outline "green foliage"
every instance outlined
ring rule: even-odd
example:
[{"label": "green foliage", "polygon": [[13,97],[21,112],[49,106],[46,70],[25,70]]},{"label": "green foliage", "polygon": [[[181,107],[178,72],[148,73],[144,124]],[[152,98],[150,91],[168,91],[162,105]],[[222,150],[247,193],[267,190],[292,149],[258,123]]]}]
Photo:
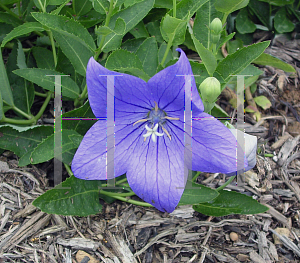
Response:
[{"label": "green foliage", "polygon": [[71,176],[70,178],[55,187],[36,199],[33,203],[34,205],[44,212],[51,214],[69,215],[80,216],[86,216],[100,213],[102,210],[102,206],[99,202],[99,192],[101,185],[101,181],[95,181],[81,180]]},{"label": "green foliage", "polygon": [[[97,121],[87,99],[86,72],[88,60],[92,57],[108,69],[123,73],[134,75],[146,81],[167,66],[175,64],[179,55],[175,50],[179,45],[189,56],[192,52],[197,52],[202,62],[195,60],[190,62],[198,89],[208,76],[219,84],[214,92],[210,86],[206,96],[215,97],[204,101],[206,111],[210,111],[215,117],[229,117],[214,101],[223,87],[233,85],[235,74],[254,75],[245,79],[246,86],[255,83],[262,71],[250,64],[270,65],[291,72],[296,72],[293,67],[269,55],[263,53],[270,42],[265,42],[244,46],[242,34],[251,34],[258,30],[274,29],[279,33],[291,32],[294,28],[294,21],[299,20],[300,14],[294,7],[294,1],[272,0],[266,1],[250,0],[183,0],[179,1],[145,0],[124,0],[118,1],[96,0],[43,0],[23,1],[20,10],[14,0],[5,0],[0,3],[5,6],[0,13],[0,37],[2,52],[0,59],[0,125],[0,149],[10,150],[18,156],[20,166],[45,162],[54,158],[54,126],[37,125],[39,119],[43,119],[45,110],[49,110],[49,101],[53,99],[55,87],[55,77],[46,75],[69,75],[61,77],[61,88],[63,108],[69,110],[62,115],[62,161],[68,169],[75,152],[86,133]],[[34,205],[48,213],[84,216],[100,213],[102,208],[98,198],[111,202],[117,199],[136,204],[136,199],[126,199],[134,194],[128,186],[125,175],[117,178],[117,183],[121,190],[116,189],[99,192],[99,187],[104,186],[103,182],[79,180],[68,171],[71,177],[34,201]],[[235,213],[255,213],[262,212],[266,209],[251,198],[234,192],[219,191],[190,182],[183,194],[179,204],[193,204],[195,210],[205,214],[218,216]],[[257,104],[266,109],[271,103],[262,96],[255,98]],[[221,47],[225,44],[229,54],[225,59],[221,53]],[[238,32],[226,33],[234,28],[234,23]],[[190,19],[195,17],[193,26]]]},{"label": "green foliage", "polygon": [[200,213],[210,216],[223,216],[233,214],[253,214],[262,213],[268,210],[268,208],[260,204],[255,200],[251,197],[247,196],[247,195],[231,191],[221,190],[217,198],[210,202],[198,204],[193,206],[194,210]]}]

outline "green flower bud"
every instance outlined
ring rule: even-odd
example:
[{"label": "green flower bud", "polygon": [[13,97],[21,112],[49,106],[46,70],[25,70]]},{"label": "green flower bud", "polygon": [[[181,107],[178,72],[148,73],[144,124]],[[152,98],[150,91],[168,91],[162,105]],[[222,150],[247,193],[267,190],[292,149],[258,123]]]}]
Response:
[{"label": "green flower bud", "polygon": [[212,33],[216,35],[221,33],[222,29],[222,23],[220,19],[219,18],[215,18],[211,23],[210,26],[210,30],[211,28]]},{"label": "green flower bud", "polygon": [[202,99],[205,101],[211,102],[215,102],[218,96],[220,95],[221,91],[220,82],[214,77],[208,77],[201,83],[199,87]]}]

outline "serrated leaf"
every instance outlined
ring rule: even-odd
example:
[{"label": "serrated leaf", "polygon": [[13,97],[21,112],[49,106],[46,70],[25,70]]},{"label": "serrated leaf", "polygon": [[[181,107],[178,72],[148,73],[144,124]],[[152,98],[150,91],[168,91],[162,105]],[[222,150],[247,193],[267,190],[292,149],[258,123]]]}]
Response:
[{"label": "serrated leaf", "polygon": [[158,64],[158,49],[156,39],[151,37],[152,38],[147,38],[138,49],[136,52],[136,54],[143,66],[144,71],[151,77],[156,73],[156,71]]},{"label": "serrated leaf", "polygon": [[46,13],[31,13],[34,18],[42,24],[52,30],[68,37],[68,39],[72,38],[88,48],[92,51],[94,51],[96,47],[93,39],[85,27],[84,27],[79,23],[67,17],[59,15],[55,15]]},{"label": "serrated leaf", "polygon": [[130,39],[128,40],[123,43],[122,44],[121,48],[130,52],[135,53],[143,42],[144,42],[145,39]]},{"label": "serrated leaf", "polygon": [[12,93],[10,86],[9,79],[8,81],[7,73],[5,68],[4,63],[2,56],[2,52],[0,52],[0,78],[1,88],[0,90],[3,102],[4,102],[9,105],[12,106],[14,105]]},{"label": "serrated leaf", "polygon": [[32,53],[36,61],[37,65],[38,68],[55,70],[55,68],[53,56],[53,53],[49,50],[45,48],[39,47],[35,47],[32,49]]},{"label": "serrated leaf", "polygon": [[265,110],[269,109],[272,105],[268,98],[266,98],[266,97],[262,95],[263,96],[258,96],[254,98],[254,100],[258,106],[259,106]]},{"label": "serrated leaf", "polygon": [[[31,154],[30,159],[32,164],[35,164],[45,162],[54,158],[54,138],[55,134],[48,136],[47,138],[37,145]],[[77,148],[70,139],[69,136],[72,135],[77,135],[81,136],[75,131],[62,129],[62,162],[69,164],[70,160],[72,160],[74,153],[73,149]]]},{"label": "serrated leaf", "polygon": [[195,37],[199,42],[203,44],[204,47],[208,48],[210,43],[210,34],[209,25],[213,19],[217,17],[221,19],[223,14],[215,9],[214,4],[216,0],[211,0],[202,5],[202,7],[198,9],[194,23],[193,29],[193,33]]},{"label": "serrated leaf", "polygon": [[102,14],[106,14],[107,11],[108,13],[109,6],[109,2],[106,0],[91,0],[93,7],[96,11]]},{"label": "serrated leaf", "polygon": [[[207,2],[209,1],[207,0],[181,0],[176,6],[176,18],[178,18],[184,20],[189,20],[200,7]],[[173,9],[169,11],[168,14],[171,15],[173,14]]]},{"label": "serrated leaf", "polygon": [[222,37],[222,35],[218,44],[217,50],[219,50],[223,45],[223,44],[227,43],[231,39],[235,36],[235,32],[234,32],[230,34],[225,37]]},{"label": "serrated leaf", "polygon": [[194,210],[205,215],[212,216],[223,216],[233,214],[253,214],[262,213],[268,210],[268,208],[259,203],[251,197],[244,194],[238,193],[233,191],[219,190],[220,195],[215,199],[211,202],[198,204],[193,206]]},{"label": "serrated leaf", "polygon": [[274,20],[274,27],[278,33],[284,33],[293,31],[295,27],[294,24],[287,16],[285,8],[280,8],[275,15]]},{"label": "serrated leaf", "polygon": [[51,214],[67,215],[80,216],[86,216],[96,214],[101,212],[102,206],[99,201],[99,189],[101,186],[101,181],[94,181],[84,180],[78,179],[72,176],[54,188],[53,188],[34,200],[33,205],[37,207],[44,212]]},{"label": "serrated leaf", "polygon": [[167,14],[166,15],[162,20],[160,30],[161,28],[161,33],[163,37],[166,42],[171,42],[173,46],[174,45],[179,45],[183,43],[185,39],[186,28],[187,26],[187,21],[175,18]]},{"label": "serrated leaf", "polygon": [[212,76],[217,66],[217,61],[215,57],[211,51],[206,48],[192,35],[192,37],[196,50],[205,66],[210,76]]},{"label": "serrated leaf", "polygon": [[34,149],[38,144],[42,142],[42,140],[53,134],[53,127],[49,126],[38,126],[22,127],[18,127],[11,125],[2,125],[0,128],[0,148],[14,152],[17,156],[21,157],[19,161],[19,166],[24,166],[30,164],[30,155]]},{"label": "serrated leaf", "polygon": [[73,130],[77,132],[82,135],[86,135],[85,134],[92,126],[96,121],[93,113],[89,104],[89,101],[86,101],[84,105],[74,110],[67,112],[62,115],[62,118],[71,118],[69,119],[62,119],[62,128],[64,129],[68,129]]},{"label": "serrated leaf", "polygon": [[45,30],[40,23],[36,22],[27,22],[15,28],[8,34],[6,36],[3,40],[1,46],[2,47],[4,47],[6,44],[7,43],[13,39],[23,35],[25,35],[34,31],[40,31],[40,32]]},{"label": "serrated leaf", "polygon": [[70,61],[75,69],[80,75],[85,76],[86,74],[86,67],[89,60],[94,54],[91,50],[84,45],[78,37],[74,38],[64,34],[62,34],[56,31],[53,31],[53,34],[61,49],[66,56]]},{"label": "serrated leaf", "polygon": [[296,72],[293,66],[289,64],[288,64],[281,60],[271,55],[264,53],[252,62],[259,65],[267,65],[283,70],[287,72]]},{"label": "serrated leaf", "polygon": [[224,13],[229,14],[235,11],[245,7],[248,5],[249,1],[250,0],[216,0],[215,5],[216,10],[217,10]]},{"label": "serrated leaf", "polygon": [[145,80],[146,82],[149,78],[149,77],[142,69],[143,67],[141,62],[136,55],[127,51],[121,49],[121,50],[114,51],[108,58],[106,62],[105,67],[110,70],[118,71],[123,72],[128,72]]},{"label": "serrated leaf", "polygon": [[[113,29],[115,28],[115,24],[117,20],[119,17],[123,19],[126,25],[126,30],[124,34],[128,32],[144,18],[152,8],[154,4],[154,0],[146,0],[139,3],[133,5],[119,12],[112,16],[109,25],[110,28]],[[117,48],[115,44],[114,45],[115,42],[120,43],[120,39],[122,39],[122,36],[117,35],[116,33],[111,33],[105,38],[105,42],[103,46],[103,52],[108,52],[113,50]]]},{"label": "serrated leaf", "polygon": [[268,46],[270,43],[269,41],[265,41],[260,43],[251,45],[247,47],[245,47],[228,56],[221,61],[218,65],[216,69],[216,72],[220,74],[222,78],[226,81],[230,78],[230,75],[234,75],[237,74],[247,67],[250,63],[260,56]]},{"label": "serrated leaf", "polygon": [[116,36],[110,44],[110,48],[113,50],[119,48],[121,44],[124,33],[125,35],[126,30],[126,26],[125,21],[121,18],[119,17],[116,21],[114,29],[112,31],[108,26],[107,28],[112,32],[110,32],[106,35],[102,34],[102,35],[98,33],[98,31],[94,32],[100,36],[100,37],[98,40],[102,39],[102,37],[106,37],[106,36],[114,34]]},{"label": "serrated leaf", "polygon": [[210,188],[199,184],[193,183],[192,182],[191,187],[192,188],[186,187],[180,200],[179,205],[190,205],[207,202],[212,200],[216,198],[219,194],[216,190]]},{"label": "serrated leaf", "polygon": [[[17,75],[22,77],[46,89],[54,92],[55,82],[55,77],[46,75],[61,75],[61,73],[56,71],[45,69],[32,68],[28,68],[26,69],[21,69],[13,71],[13,73],[17,74]],[[70,98],[77,98],[79,95],[79,88],[75,82],[69,77],[67,76],[63,76],[65,77],[61,77],[62,96],[64,96]]]},{"label": "serrated leaf", "polygon": [[250,20],[248,16],[248,12],[246,8],[242,8],[244,9],[240,10],[236,18],[236,28],[239,33],[244,34],[249,33],[253,33],[256,29],[256,27],[254,23]]}]

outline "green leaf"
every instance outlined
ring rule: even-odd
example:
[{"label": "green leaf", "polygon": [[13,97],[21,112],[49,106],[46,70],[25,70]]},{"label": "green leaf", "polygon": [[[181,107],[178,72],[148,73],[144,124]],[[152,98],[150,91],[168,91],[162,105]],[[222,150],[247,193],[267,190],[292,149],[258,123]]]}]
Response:
[{"label": "green leaf", "polygon": [[116,22],[115,25],[114,29],[112,31],[108,26],[106,30],[108,31],[108,28],[111,32],[106,35],[102,34],[104,35],[99,34],[98,29],[95,33],[99,35],[100,37],[98,40],[102,39],[102,37],[105,37],[109,35],[115,35],[115,36],[110,44],[110,48],[113,50],[119,48],[121,44],[124,33],[125,35],[126,29],[126,25],[124,19],[123,19],[119,17]]},{"label": "green leaf", "polygon": [[211,51],[206,48],[192,35],[192,38],[194,42],[196,50],[205,66],[210,76],[212,76],[217,66],[217,61],[215,57]]},{"label": "green leaf", "polygon": [[247,6],[249,2],[249,0],[216,0],[215,5],[216,10],[217,10],[226,14],[229,14],[235,11],[243,8]]},{"label": "green leaf", "polygon": [[94,123],[96,123],[96,120],[88,120],[84,118],[96,119],[93,113],[89,104],[89,101],[86,101],[84,105],[74,110],[67,112],[62,115],[62,118],[71,118],[67,120],[62,119],[62,128],[65,129],[73,130],[77,132],[82,135],[85,135],[87,131],[91,128]]},{"label": "green leaf", "polygon": [[70,61],[74,67],[75,69],[80,75],[85,76],[86,74],[86,67],[89,60],[94,54],[91,50],[84,45],[83,45],[81,41],[78,37],[74,38],[64,34],[62,34],[56,31],[53,31],[53,33],[54,37],[60,46],[61,49],[66,56]]},{"label": "green leaf", "polygon": [[[51,135],[47,137],[47,138],[37,145],[31,154],[31,155],[30,159],[32,164],[35,164],[45,162],[54,158],[54,134]],[[79,135],[76,131],[63,129],[62,132],[62,162],[66,163],[67,164],[71,164],[69,163],[72,159],[75,152],[69,151],[76,148],[79,146],[74,145],[72,141],[69,137],[71,135]]]},{"label": "green leaf", "polygon": [[250,20],[248,16],[248,12],[246,8],[242,8],[244,9],[240,10],[236,18],[236,28],[239,33],[244,34],[249,33],[253,33],[256,29],[256,27],[254,23]]},{"label": "green leaf", "polygon": [[35,47],[32,49],[32,53],[36,61],[38,68],[55,70],[55,68],[53,56],[53,53],[49,50],[45,48],[39,47]]},{"label": "green leaf", "polygon": [[261,2],[257,0],[251,0],[248,5],[251,10],[259,19],[262,23],[264,25],[270,30],[272,30],[272,20],[270,16],[269,7],[269,6],[267,3]]},{"label": "green leaf", "polygon": [[290,5],[288,4],[293,4],[294,2],[294,0],[258,0],[260,1],[269,3],[269,5],[281,6]]},{"label": "green leaf", "polygon": [[219,194],[216,190],[210,188],[199,184],[193,183],[191,185],[191,190],[187,187],[186,187],[180,200],[179,205],[191,205],[200,203],[204,203],[212,200],[216,198]]},{"label": "green leaf", "polygon": [[17,27],[23,22],[14,16],[10,14],[4,12],[0,12],[0,22],[4,22],[3,23],[14,25],[12,26]]},{"label": "green leaf", "polygon": [[63,182],[34,200],[33,205],[37,207],[44,212],[51,214],[67,215],[80,216],[85,216],[97,214],[101,212],[102,206],[99,202],[99,189],[101,186],[101,181],[95,180],[84,180],[78,179],[72,176]]},{"label": "green leaf", "polygon": [[2,96],[2,100],[7,104],[11,106],[13,106],[14,105],[12,93],[7,75],[2,56],[2,52],[0,52],[0,79],[1,87],[0,91]]},{"label": "green leaf", "polygon": [[267,98],[264,96],[258,96],[254,98],[254,100],[256,103],[258,105],[265,110],[269,109],[272,105],[268,98]]},{"label": "green leaf", "polygon": [[274,27],[278,33],[284,33],[293,31],[295,27],[292,21],[287,17],[286,10],[285,8],[280,8],[275,15],[274,20]]},{"label": "green leaf", "polygon": [[88,48],[93,52],[96,48],[94,41],[92,37],[89,33],[86,28],[85,28],[79,23],[70,18],[64,16],[45,13],[31,13],[34,18],[40,22],[40,23],[54,31],[59,33],[67,37],[67,39],[72,39],[72,38]]},{"label": "green leaf", "polygon": [[223,44],[228,42],[229,43],[228,41],[234,37],[235,36],[235,32],[234,32],[230,34],[225,37],[222,37],[222,35],[218,44],[217,50],[219,50],[223,45]]},{"label": "green leaf", "polygon": [[[140,2],[129,7],[119,12],[112,16],[109,24],[109,28],[113,29],[115,28],[115,24],[117,20],[119,17],[123,19],[126,25],[126,29],[123,35],[130,31],[132,29],[147,15],[152,8],[154,4],[154,0],[147,0]],[[105,42],[103,46],[103,52],[108,52],[113,50],[117,48],[115,44],[113,46],[112,43],[118,42],[116,43],[121,43],[122,36],[117,35],[115,32],[110,34],[105,38]]]},{"label": "green leaf", "polygon": [[217,71],[225,81],[229,79],[230,75],[234,75],[237,74],[247,67],[250,63],[261,55],[268,46],[270,43],[269,41],[265,41],[260,43],[251,45],[252,46],[245,47],[228,56],[221,61],[218,65],[216,69],[216,73]]},{"label": "green leaf", "polygon": [[108,13],[109,6],[109,2],[106,0],[91,0],[93,7],[96,11],[102,14],[106,14],[107,11]]},{"label": "green leaf", "polygon": [[207,2],[198,9],[194,23],[193,29],[193,33],[195,37],[199,42],[203,44],[203,46],[207,48],[209,47],[210,39],[210,33],[209,26],[212,20],[217,17],[221,19],[223,14],[219,12],[215,9],[214,4],[216,0],[211,0]]},{"label": "green leaf", "polygon": [[[163,42],[160,47],[158,53],[158,63],[160,64],[162,60],[166,50],[167,46],[168,45],[164,42]],[[163,66],[165,66],[169,61],[173,59],[172,53],[170,49],[168,53],[168,54]]]},{"label": "green leaf", "polygon": [[[215,104],[212,110],[211,111],[211,115],[217,118],[222,118],[226,117],[224,118],[230,117],[227,113],[227,112],[222,109],[218,104]],[[222,121],[221,119],[220,121]]]},{"label": "green leaf", "polygon": [[193,77],[195,78],[195,82],[198,84],[201,84],[209,75],[206,69],[206,68],[203,63],[193,62],[195,61],[190,61],[190,64],[192,68],[193,74],[197,76]]},{"label": "green leaf", "polygon": [[38,9],[42,10],[44,13],[46,10],[46,8],[49,3],[50,0],[34,0],[34,3]]},{"label": "green leaf", "polygon": [[136,54],[139,59],[142,63],[144,71],[151,77],[155,75],[158,64],[158,49],[157,44],[155,38],[151,37],[152,38],[147,38],[138,49],[136,52]]},{"label": "green leaf", "polygon": [[6,36],[3,40],[1,46],[2,47],[4,47],[6,44],[7,43],[13,39],[23,35],[25,35],[34,31],[43,31],[45,30],[40,23],[36,22],[29,22],[24,24],[23,24],[15,28],[8,34]]},{"label": "green leaf", "polygon": [[161,28],[161,33],[163,37],[166,42],[172,42],[172,45],[179,45],[183,43],[185,39],[186,28],[187,26],[187,21],[175,18],[167,14],[166,15],[162,20],[160,30]]},{"label": "green leaf", "polygon": [[[177,18],[188,21],[194,14],[202,5],[209,1],[210,0],[181,0],[176,6],[176,18]],[[168,14],[171,15],[173,14],[173,9],[169,11]]]},{"label": "green leaf", "polygon": [[78,16],[80,16],[84,15],[89,12],[92,8],[93,7],[91,1],[89,0],[77,0],[73,2],[75,14]]},{"label": "green leaf", "polygon": [[162,37],[160,29],[160,25],[159,21],[153,21],[155,22],[151,22],[146,25],[146,29],[147,29],[151,37],[155,37],[156,41],[159,43],[163,43],[164,41],[163,37]]},{"label": "green leaf", "polygon": [[[18,41],[18,45],[14,44],[12,51],[9,56],[7,63],[7,74],[11,88],[13,97],[14,105],[21,110],[30,115],[31,114],[30,110],[32,105],[34,101],[34,88],[33,84],[26,82],[26,80],[20,77],[13,73],[13,71],[19,68],[17,64],[22,67],[22,66],[27,67],[25,63],[25,59],[22,47],[19,46],[21,45]],[[16,112],[18,115],[20,114]]]},{"label": "green leaf", "polygon": [[136,38],[145,38],[149,37],[148,31],[147,31],[143,22],[144,21],[140,21],[133,29],[128,32],[130,33]]},{"label": "green leaf", "polygon": [[[26,69],[22,69],[16,70],[12,73],[18,74],[17,75],[22,77],[46,89],[54,92],[55,82],[55,77],[46,75],[60,75],[62,74],[56,71],[45,69],[32,68],[28,68]],[[61,78],[62,96],[75,99],[79,96],[79,88],[75,82],[69,77],[65,76]]]},{"label": "green leaf", "polygon": [[126,41],[123,43],[122,44],[121,48],[130,52],[131,52],[135,53],[143,42],[144,42],[145,39],[141,38],[143,39],[130,39]]},{"label": "green leaf", "polygon": [[267,65],[283,70],[287,72],[296,72],[293,66],[290,65],[277,58],[265,53],[262,53],[258,58],[253,61],[253,63],[260,65]]},{"label": "green leaf", "polygon": [[19,166],[24,166],[30,164],[30,156],[32,152],[37,145],[42,142],[42,140],[53,134],[53,127],[49,126],[37,126],[23,127],[19,127],[12,125],[2,125],[0,128],[0,148],[14,152],[17,156],[21,157],[19,161]]},{"label": "green leaf", "polygon": [[17,43],[18,41],[18,45],[17,54],[18,52],[17,59],[17,67],[18,65],[19,69],[22,69],[27,68],[25,56],[21,42],[18,39]]},{"label": "green leaf", "polygon": [[146,82],[149,78],[149,77],[142,69],[143,67],[141,62],[138,57],[134,54],[127,51],[121,49],[121,50],[114,51],[108,58],[106,62],[105,66],[107,69],[121,72],[127,72],[139,77],[145,80]]},{"label": "green leaf", "polygon": [[253,214],[262,213],[268,210],[268,208],[261,204],[260,204],[255,200],[253,198],[243,194],[232,191],[221,190],[219,191],[220,195],[215,199],[211,202],[198,204],[193,206],[194,210],[202,214],[210,216],[223,216],[233,214]]}]

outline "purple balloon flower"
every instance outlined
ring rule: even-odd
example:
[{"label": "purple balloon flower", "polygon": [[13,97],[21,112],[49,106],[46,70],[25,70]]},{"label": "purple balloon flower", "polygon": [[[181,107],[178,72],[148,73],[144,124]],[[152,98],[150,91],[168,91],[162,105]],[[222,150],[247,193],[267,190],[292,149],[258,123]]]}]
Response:
[{"label": "purple balloon flower", "polygon": [[[192,127],[191,150],[190,155],[193,159],[189,162],[184,162],[184,126],[185,78],[181,75],[193,75],[190,64],[184,52],[178,49],[181,53],[180,57],[176,64],[168,67],[158,73],[147,82],[134,76],[111,71],[103,67],[92,58],[88,62],[86,75],[89,100],[93,112],[97,118],[107,116],[107,78],[102,75],[123,75],[114,78],[115,114],[115,123],[114,130],[115,136],[114,165],[115,177],[126,173],[127,179],[131,188],[140,198],[149,203],[161,211],[172,212],[178,204],[183,193],[186,182],[184,174],[185,165],[191,170],[206,172],[213,172],[228,173],[236,171],[236,140],[231,131],[215,118],[204,112],[204,107],[197,90],[193,76],[192,79]],[[74,157],[72,164],[72,170],[76,178],[88,180],[106,180],[107,126],[106,120],[98,120],[85,135]]]}]

